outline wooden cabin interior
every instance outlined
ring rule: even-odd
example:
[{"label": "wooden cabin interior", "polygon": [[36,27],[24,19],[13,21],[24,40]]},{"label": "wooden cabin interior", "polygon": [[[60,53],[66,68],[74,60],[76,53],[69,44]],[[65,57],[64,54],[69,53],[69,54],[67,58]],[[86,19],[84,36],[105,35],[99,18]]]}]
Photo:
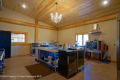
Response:
[{"label": "wooden cabin interior", "polygon": [[120,80],[119,76],[120,72],[120,53],[119,41],[120,39],[120,33],[119,29],[120,25],[120,0],[0,0],[0,80],[58,80]]}]

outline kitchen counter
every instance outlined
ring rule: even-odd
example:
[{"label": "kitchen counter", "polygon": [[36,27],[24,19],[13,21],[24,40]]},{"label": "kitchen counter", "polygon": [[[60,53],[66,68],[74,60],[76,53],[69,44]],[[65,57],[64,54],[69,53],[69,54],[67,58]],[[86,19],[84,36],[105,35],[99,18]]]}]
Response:
[{"label": "kitchen counter", "polygon": [[80,70],[81,66],[84,65],[84,50],[80,48],[78,49],[71,49],[73,48],[66,50],[61,50],[60,48],[54,47],[41,47],[37,48],[38,50],[38,61],[45,63],[45,65],[46,65],[51,68],[55,70],[56,71],[57,71],[62,75],[68,78],[79,71],[77,70]]}]

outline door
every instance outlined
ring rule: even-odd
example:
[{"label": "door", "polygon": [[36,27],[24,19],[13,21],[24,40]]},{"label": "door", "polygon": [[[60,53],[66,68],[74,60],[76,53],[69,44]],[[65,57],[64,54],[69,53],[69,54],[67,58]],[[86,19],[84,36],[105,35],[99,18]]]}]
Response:
[{"label": "door", "polygon": [[5,31],[0,31],[0,48],[4,49],[3,48],[5,49],[5,58],[10,58],[11,56],[11,32]]},{"label": "door", "polygon": [[117,80],[120,80],[120,13],[118,16],[118,22],[117,31],[118,29],[117,34]]}]

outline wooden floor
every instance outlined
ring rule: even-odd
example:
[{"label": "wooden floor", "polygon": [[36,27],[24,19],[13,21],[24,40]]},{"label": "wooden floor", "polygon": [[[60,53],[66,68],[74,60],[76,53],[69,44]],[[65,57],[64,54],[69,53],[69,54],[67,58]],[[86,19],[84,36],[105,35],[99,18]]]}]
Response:
[{"label": "wooden floor", "polygon": [[[106,64],[95,61],[85,61],[85,67],[84,71],[80,72],[73,77],[68,80],[117,80],[117,76],[116,65],[115,63]],[[0,75],[4,77],[0,77],[0,80],[35,80],[32,78],[28,78],[18,77],[21,76],[31,76],[29,72],[26,70],[25,66],[33,64],[35,62],[33,57],[29,56],[24,56],[20,57],[16,57],[8,59],[5,60],[5,62],[4,75]],[[52,73],[54,74],[51,74],[45,77],[38,79],[41,80],[67,80],[67,79],[57,73]],[[5,76],[12,76],[11,77],[11,78],[9,77],[9,78]],[[17,76],[16,78],[13,76]]]}]

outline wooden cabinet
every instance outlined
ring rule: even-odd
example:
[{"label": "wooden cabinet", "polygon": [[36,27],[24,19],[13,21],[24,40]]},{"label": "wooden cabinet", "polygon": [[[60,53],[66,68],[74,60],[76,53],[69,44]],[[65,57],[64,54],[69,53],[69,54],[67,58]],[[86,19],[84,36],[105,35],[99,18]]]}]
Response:
[{"label": "wooden cabinet", "polygon": [[84,51],[80,50],[81,51],[77,50],[73,51],[75,50],[71,51],[59,51],[59,55],[58,68],[58,72],[67,78],[70,78],[71,77],[79,71],[78,68],[79,70],[81,66],[84,65]]}]

